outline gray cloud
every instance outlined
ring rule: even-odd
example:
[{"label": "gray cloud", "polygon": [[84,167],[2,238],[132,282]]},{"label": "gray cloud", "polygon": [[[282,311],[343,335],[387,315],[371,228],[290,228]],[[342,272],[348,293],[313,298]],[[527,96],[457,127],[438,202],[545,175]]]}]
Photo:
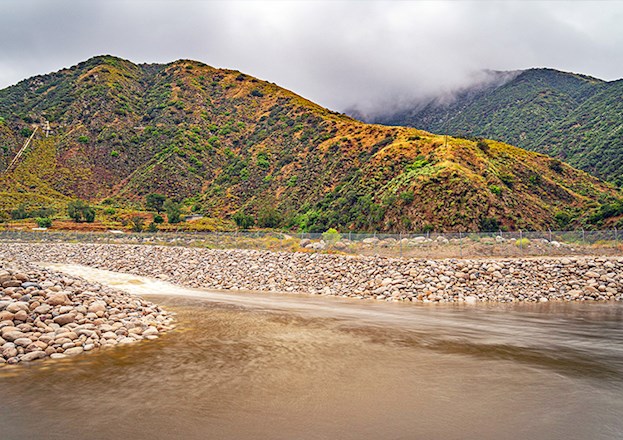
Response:
[{"label": "gray cloud", "polygon": [[167,62],[181,58],[196,59],[217,67],[234,68],[281,85],[325,106],[338,110],[355,107],[369,113],[378,107],[400,107],[421,99],[442,94],[483,78],[478,72],[483,69],[512,70],[533,67],[550,67],[612,79],[623,77],[623,58],[619,55],[623,42],[623,2],[493,2],[374,1],[294,2],[155,0],[3,0],[3,11],[0,17],[0,87],[5,87],[27,77],[67,67],[95,55],[112,54],[138,62]]}]

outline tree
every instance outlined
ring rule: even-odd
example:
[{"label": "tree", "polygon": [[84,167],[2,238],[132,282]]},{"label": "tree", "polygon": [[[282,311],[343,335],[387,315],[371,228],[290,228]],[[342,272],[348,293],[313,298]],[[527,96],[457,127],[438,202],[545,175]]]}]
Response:
[{"label": "tree", "polygon": [[171,200],[167,200],[164,204],[164,208],[166,211],[168,223],[172,224],[181,223],[181,208],[179,204]]},{"label": "tree", "polygon": [[259,227],[266,228],[276,228],[280,226],[283,220],[281,214],[275,209],[269,208],[265,208],[259,211],[257,223]]},{"label": "tree", "polygon": [[248,229],[255,225],[255,220],[253,216],[247,214],[242,210],[235,213],[232,218],[238,227],[244,229]]},{"label": "tree", "polygon": [[78,223],[84,221],[88,223],[92,223],[95,219],[95,211],[92,207],[82,200],[77,200],[72,201],[68,205],[68,216]]},{"label": "tree", "polygon": [[164,210],[164,205],[166,198],[163,194],[153,193],[146,196],[146,205],[148,209],[153,210],[160,213]]},{"label": "tree", "polygon": [[16,209],[10,212],[12,213],[10,214],[12,219],[17,220],[28,218],[28,213],[26,210],[25,206],[22,204]]}]

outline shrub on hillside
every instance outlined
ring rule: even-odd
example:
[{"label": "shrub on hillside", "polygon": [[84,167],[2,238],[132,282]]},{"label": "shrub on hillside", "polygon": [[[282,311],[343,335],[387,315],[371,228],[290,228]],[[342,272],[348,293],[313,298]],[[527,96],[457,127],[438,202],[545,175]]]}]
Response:
[{"label": "shrub on hillside", "polygon": [[161,213],[164,209],[164,204],[166,200],[166,196],[157,193],[153,193],[146,196],[146,205],[147,209],[155,211]]},{"label": "shrub on hillside", "polygon": [[257,223],[259,227],[266,228],[276,228],[280,226],[283,220],[281,214],[275,209],[269,208],[265,208],[260,211],[258,215],[258,219]]},{"label": "shrub on hillside", "polygon": [[50,228],[52,225],[52,221],[50,218],[46,217],[40,217],[36,219],[36,222],[39,228]]},{"label": "shrub on hillside", "polygon": [[166,212],[167,216],[168,223],[173,224],[180,223],[182,219],[181,216],[181,205],[171,200],[167,200],[164,204],[164,208]]},{"label": "shrub on hillside", "polygon": [[495,218],[487,217],[483,217],[480,221],[480,231],[486,232],[490,232],[497,231],[500,229],[500,225],[499,221]]},{"label": "shrub on hillside", "polygon": [[483,153],[488,154],[490,150],[490,148],[488,144],[485,140],[481,139],[477,141],[476,145]]},{"label": "shrub on hillside", "polygon": [[28,214],[26,210],[24,205],[18,205],[20,206],[16,209],[11,211],[10,215],[12,220],[19,220],[23,219],[28,218]]},{"label": "shrub on hillside", "polygon": [[562,163],[560,160],[556,159],[552,159],[550,162],[549,167],[550,165],[550,169],[559,174],[563,172],[563,168]]},{"label": "shrub on hillside", "polygon": [[232,216],[232,220],[235,222],[238,227],[244,229],[248,229],[254,226],[255,222],[255,218],[252,216],[247,214],[242,210],[237,212]]},{"label": "shrub on hillside", "polygon": [[85,202],[79,199],[71,202],[68,205],[67,211],[70,218],[77,222],[82,222],[82,221],[90,223],[95,220],[95,210],[89,205]]},{"label": "shrub on hillside", "polygon": [[406,205],[410,205],[414,200],[415,196],[413,191],[405,191],[400,194],[400,198],[402,202]]},{"label": "shrub on hillside", "polygon": [[500,195],[501,193],[501,188],[499,186],[495,185],[491,185],[489,188],[492,193],[496,195]]},{"label": "shrub on hillside", "polygon": [[145,221],[143,217],[137,215],[134,215],[129,219],[129,223],[131,231],[136,232],[142,232],[144,229],[144,223]]}]

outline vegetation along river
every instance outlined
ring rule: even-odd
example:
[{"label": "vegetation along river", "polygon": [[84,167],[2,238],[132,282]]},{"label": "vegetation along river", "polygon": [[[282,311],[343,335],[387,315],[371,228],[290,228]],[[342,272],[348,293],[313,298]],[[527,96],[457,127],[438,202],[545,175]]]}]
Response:
[{"label": "vegetation along river", "polygon": [[588,303],[420,305],[314,296],[216,292],[189,289],[145,278],[68,265],[54,265],[56,269],[138,294],[177,313],[178,329],[158,339],[55,361],[46,361],[0,369],[0,438],[8,440],[36,438],[57,439],[414,439],[623,439],[623,303]]}]

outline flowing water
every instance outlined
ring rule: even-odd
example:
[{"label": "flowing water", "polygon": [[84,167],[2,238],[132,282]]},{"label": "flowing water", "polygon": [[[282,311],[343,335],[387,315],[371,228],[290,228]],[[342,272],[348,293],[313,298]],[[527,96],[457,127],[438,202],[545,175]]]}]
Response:
[{"label": "flowing water", "polygon": [[388,439],[623,439],[623,304],[417,305],[298,295],[214,292],[182,288],[160,281],[64,264],[55,268],[144,296],[178,313],[178,329],[157,340],[91,353],[69,359],[0,368],[0,439]]}]

